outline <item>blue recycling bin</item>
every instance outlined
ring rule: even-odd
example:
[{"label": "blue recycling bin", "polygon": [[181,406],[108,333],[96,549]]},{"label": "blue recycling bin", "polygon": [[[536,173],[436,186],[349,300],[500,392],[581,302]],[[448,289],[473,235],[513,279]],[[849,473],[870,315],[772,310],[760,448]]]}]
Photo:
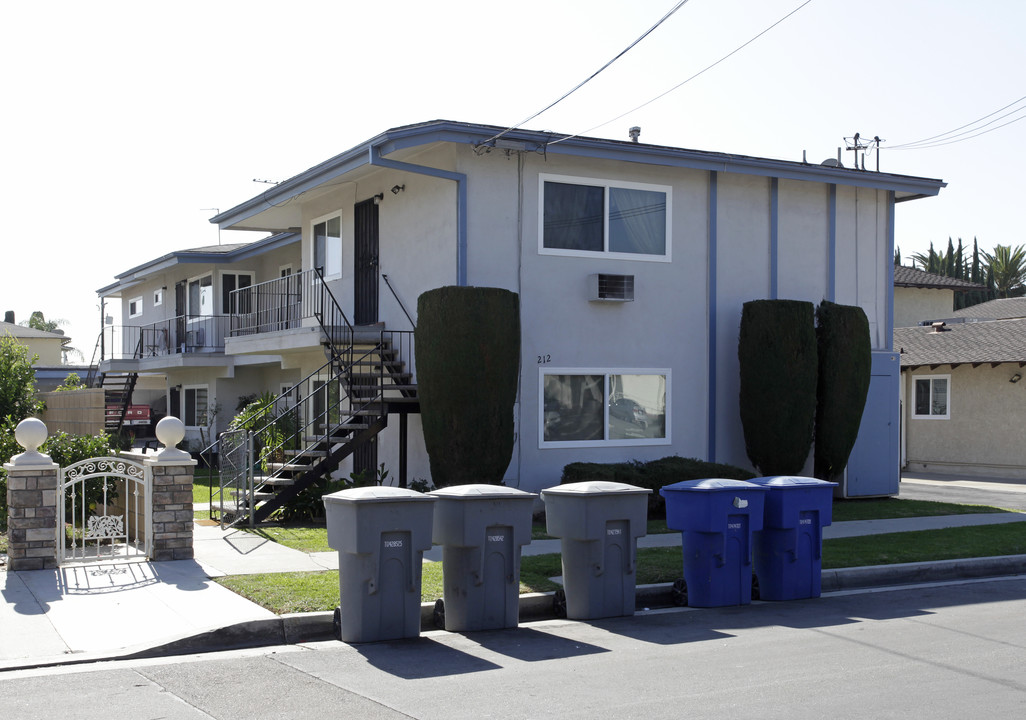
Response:
[{"label": "blue recycling bin", "polygon": [[749,482],[767,489],[762,530],[755,533],[753,550],[755,571],[758,581],[760,598],[766,600],[787,600],[820,597],[821,591],[822,527],[831,524],[833,492],[837,484],[813,478],[793,476],[757,477]]},{"label": "blue recycling bin", "polygon": [[687,586],[687,604],[696,607],[716,607],[749,604],[751,600],[752,572],[752,534],[762,528],[766,488],[739,480],[712,478],[679,482],[661,488],[659,492],[666,502],[666,517],[668,527],[682,532],[684,578]]}]

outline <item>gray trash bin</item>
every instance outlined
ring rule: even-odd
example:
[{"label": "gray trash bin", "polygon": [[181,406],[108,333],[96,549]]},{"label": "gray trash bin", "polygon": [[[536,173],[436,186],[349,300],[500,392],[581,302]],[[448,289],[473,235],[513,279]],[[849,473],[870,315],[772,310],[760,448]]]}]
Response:
[{"label": "gray trash bin", "polygon": [[567,617],[573,619],[590,619],[633,615],[635,610],[636,582],[635,568],[637,539],[647,534],[647,513],[650,490],[616,482],[595,481],[566,484],[543,490],[541,496],[545,503],[547,533],[561,539],[563,578]]},{"label": "gray trash bin", "polygon": [[519,619],[519,586],[521,547],[530,543],[534,494],[502,486],[477,484],[447,487],[428,494],[435,497],[433,542],[443,547],[443,581],[444,627],[450,631],[470,631],[516,627]]},{"label": "gray trash bin", "polygon": [[423,552],[431,547],[431,539],[434,498],[411,490],[392,487],[367,487],[346,490],[324,496],[329,546],[339,552],[340,608],[336,612],[340,639],[345,642],[368,642],[417,637],[421,626],[421,588]]}]

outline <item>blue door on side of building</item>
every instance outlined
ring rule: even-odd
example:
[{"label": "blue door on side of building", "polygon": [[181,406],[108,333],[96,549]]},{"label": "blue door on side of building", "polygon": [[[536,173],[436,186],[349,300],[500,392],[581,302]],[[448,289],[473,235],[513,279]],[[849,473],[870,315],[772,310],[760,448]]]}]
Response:
[{"label": "blue door on side of building", "polygon": [[900,354],[892,351],[874,351],[872,355],[871,381],[859,434],[849,459],[846,477],[839,489],[843,497],[859,497],[897,495],[899,491],[900,473],[900,407],[899,403],[900,365]]}]

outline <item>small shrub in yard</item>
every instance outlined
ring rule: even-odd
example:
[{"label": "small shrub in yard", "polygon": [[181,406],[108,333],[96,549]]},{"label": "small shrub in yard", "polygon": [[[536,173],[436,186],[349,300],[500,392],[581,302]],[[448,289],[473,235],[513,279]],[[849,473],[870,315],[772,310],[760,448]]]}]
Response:
[{"label": "small shrub in yard", "polygon": [[653,490],[649,497],[649,513],[664,513],[665,503],[657,489],[681,481],[709,478],[719,478],[745,480],[755,476],[749,471],[735,466],[676,456],[670,456],[648,462],[631,461],[605,464],[580,462],[568,464],[564,469],[561,481],[563,484],[588,481],[604,481],[619,482]]}]

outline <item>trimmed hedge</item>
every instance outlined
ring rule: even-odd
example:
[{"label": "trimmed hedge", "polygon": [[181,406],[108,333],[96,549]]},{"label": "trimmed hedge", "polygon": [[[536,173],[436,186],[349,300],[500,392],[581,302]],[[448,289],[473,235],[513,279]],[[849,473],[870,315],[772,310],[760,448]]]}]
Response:
[{"label": "trimmed hedge", "polygon": [[743,307],[738,348],[740,371],[739,404],[747,454],[752,463],[764,475],[800,475],[809,454],[814,434],[818,371],[817,346],[813,303],[790,300],[758,300],[745,303]]},{"label": "trimmed hedge", "polygon": [[514,448],[514,409],[519,376],[520,346],[519,296],[504,289],[449,286],[425,292],[418,298],[418,324],[415,334],[418,391],[425,444],[435,487],[475,483],[501,484]]},{"label": "trimmed hedge", "polygon": [[831,481],[844,470],[858,434],[871,379],[871,344],[868,318],[862,308],[823,301],[816,311],[819,367],[818,392],[815,429],[815,477]]},{"label": "trimmed hedge", "polygon": [[629,461],[617,463],[600,463],[576,462],[565,465],[561,480],[562,484],[590,481],[607,481],[624,483],[653,490],[649,497],[649,513],[660,513],[665,511],[665,501],[658,492],[659,488],[681,481],[711,478],[746,480],[756,476],[749,471],[732,465],[707,462],[693,458],[685,458],[677,456],[670,456],[645,463],[637,461]]}]

